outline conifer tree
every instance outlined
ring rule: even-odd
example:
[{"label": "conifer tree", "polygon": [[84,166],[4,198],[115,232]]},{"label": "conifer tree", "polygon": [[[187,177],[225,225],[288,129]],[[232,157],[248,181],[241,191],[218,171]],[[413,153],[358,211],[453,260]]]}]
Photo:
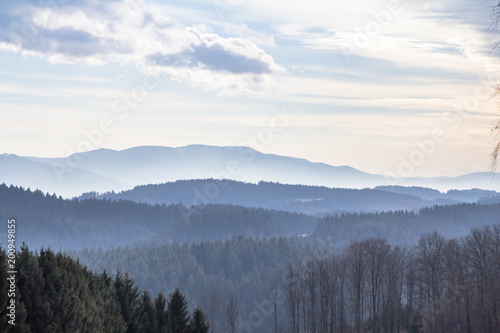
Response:
[{"label": "conifer tree", "polygon": [[148,292],[144,291],[141,296],[139,310],[138,309],[139,321],[139,331],[146,333],[156,333],[159,331],[158,326],[158,320],[155,307]]},{"label": "conifer tree", "polygon": [[207,322],[207,319],[204,313],[201,309],[198,308],[193,311],[192,317],[189,324],[189,332],[192,333],[208,333],[209,331],[209,326]]},{"label": "conifer tree", "polygon": [[27,321],[27,314],[26,309],[24,305],[21,300],[19,290],[20,289],[16,288],[16,294],[15,298],[16,304],[16,308],[15,327],[7,323],[8,331],[6,328],[5,332],[9,332],[30,333],[31,331],[30,327]]},{"label": "conifer tree", "polygon": [[161,292],[155,300],[155,306],[157,317],[158,326],[159,332],[166,332],[167,328],[167,320],[166,305],[167,301],[165,297]]},{"label": "conifer tree", "polygon": [[138,287],[134,285],[134,280],[127,274],[123,275],[119,272],[116,277],[115,283],[115,287],[117,296],[120,306],[122,316],[124,320],[127,325],[127,332],[136,332],[138,329],[138,318],[137,313],[139,292]]},{"label": "conifer tree", "polygon": [[27,319],[30,324],[31,331],[38,332],[51,332],[53,329],[53,313],[50,307],[50,304],[44,296],[43,288],[44,282],[42,271],[39,266],[38,258],[31,252],[25,244],[22,245],[17,262],[18,279],[17,283],[20,293],[22,302],[23,302],[27,312]]},{"label": "conifer tree", "polygon": [[188,326],[189,318],[186,298],[178,288],[170,295],[170,299],[168,303],[167,313],[168,323],[168,331],[172,333],[188,333]]}]

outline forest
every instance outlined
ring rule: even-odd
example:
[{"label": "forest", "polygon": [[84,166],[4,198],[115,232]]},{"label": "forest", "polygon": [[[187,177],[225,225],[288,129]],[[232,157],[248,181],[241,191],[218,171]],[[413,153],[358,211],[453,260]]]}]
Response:
[{"label": "forest", "polygon": [[114,278],[105,272],[98,274],[93,273],[72,258],[46,249],[33,253],[24,245],[14,259],[16,263],[15,304],[14,312],[10,310],[9,292],[10,284],[7,263],[7,252],[0,248],[0,327],[3,332],[152,332],[207,333],[210,328],[203,310],[195,309],[190,316],[187,302],[181,291],[177,289],[171,293],[168,300],[160,293],[153,299],[147,291],[141,291],[129,275],[118,273]]},{"label": "forest", "polygon": [[[372,238],[353,242],[341,249],[326,243],[307,244],[297,239],[274,238],[266,240],[259,240],[236,237],[225,242],[163,245],[159,247],[145,247],[81,252],[76,255],[89,268],[100,271],[105,267],[113,271],[125,270],[137,278],[138,283],[152,292],[180,287],[191,302],[203,308],[216,332],[477,332],[500,332],[500,225],[476,228],[464,237],[449,239],[435,232],[422,235],[416,245],[392,245],[382,238]],[[230,330],[227,325],[229,313],[238,312],[235,330]]]},{"label": "forest", "polygon": [[[306,236],[312,242],[327,241],[338,246],[346,246],[351,241],[380,237],[392,244],[415,244],[421,234],[436,231],[450,238],[466,235],[471,228],[500,223],[499,202],[467,203],[422,208],[418,211],[405,210],[365,213],[341,213],[322,217],[271,209],[224,204],[208,204],[189,206],[179,203],[150,205],[122,199],[114,200],[110,199],[84,198],[65,199],[40,192],[2,184],[0,188],[0,214],[8,218],[14,217],[19,221],[18,238],[34,249],[49,245],[54,250],[80,250],[85,248],[104,249],[119,247],[158,244],[177,242],[196,242],[226,240],[239,235],[256,238]],[[6,238],[6,228],[0,231],[0,245]]]},{"label": "forest", "polygon": [[[168,328],[168,307],[174,294],[184,310],[180,311],[187,330],[196,322],[214,332],[495,332],[500,330],[498,309],[500,297],[500,204],[465,203],[424,208],[418,211],[403,210],[371,213],[342,213],[321,217],[269,209],[223,204],[207,204],[189,207],[178,203],[152,205],[120,199],[116,200],[93,197],[66,199],[19,187],[0,185],[0,214],[16,219],[18,228],[18,245],[25,241],[18,254],[18,326],[32,332],[73,331],[73,327],[84,327],[83,332],[108,332],[112,324],[118,332],[178,332]],[[7,236],[1,232],[1,243],[4,249]],[[5,325],[7,319],[4,311],[1,323]],[[6,275],[1,287],[6,288]],[[72,309],[68,314],[61,309]]]},{"label": "forest", "polygon": [[195,179],[193,180],[180,180],[159,184],[140,185],[131,190],[116,193],[112,192],[103,193],[91,192],[81,195],[81,199],[91,198],[119,200],[119,199],[152,204],[171,204],[182,203],[187,206],[213,204],[227,204],[287,211],[312,215],[332,215],[345,213],[378,212],[396,210],[406,210],[417,211],[422,208],[437,205],[468,203],[474,203],[481,200],[498,201],[498,192],[477,189],[465,190],[450,190],[443,193],[432,188],[393,186],[378,186],[374,188],[355,189],[343,188],[330,188],[322,186],[293,185],[261,181],[256,184],[242,182],[226,179]]},{"label": "forest", "polygon": [[[256,237],[286,236],[313,232],[317,219],[308,215],[258,208],[229,205],[205,205],[193,207],[187,207],[182,204],[158,204],[152,205],[124,200],[98,199],[93,198],[81,199],[65,199],[38,191],[2,184],[0,188],[0,214],[9,218],[14,217],[19,221],[18,238],[34,249],[49,245],[56,250],[92,248],[110,248],[118,246],[158,243],[175,241],[212,240],[226,239],[236,235],[241,235]],[[0,231],[0,245],[6,238],[6,228]]]}]

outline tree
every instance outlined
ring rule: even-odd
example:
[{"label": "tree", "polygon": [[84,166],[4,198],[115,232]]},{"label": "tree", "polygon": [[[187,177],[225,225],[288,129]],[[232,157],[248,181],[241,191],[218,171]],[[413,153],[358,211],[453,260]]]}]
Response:
[{"label": "tree", "polygon": [[155,306],[154,306],[150,296],[148,292],[144,291],[141,296],[139,308],[138,312],[139,320],[139,331],[146,333],[155,333],[159,331],[158,324],[158,320]]},{"label": "tree", "polygon": [[43,288],[45,284],[42,271],[39,266],[38,258],[31,252],[25,244],[23,244],[17,262],[18,279],[17,284],[21,296],[21,300],[25,307],[27,314],[27,320],[30,324],[31,330],[35,332],[48,332],[52,330],[53,318],[53,312],[48,301],[44,296]]},{"label": "tree", "polygon": [[192,333],[208,333],[209,331],[209,326],[207,322],[206,321],[206,317],[202,310],[198,308],[193,311],[192,317],[189,324],[189,332]]},{"label": "tree", "polygon": [[235,333],[236,331],[236,320],[238,316],[239,312],[238,306],[239,304],[238,298],[234,292],[230,292],[226,306],[225,322],[225,326],[228,332],[231,333]]},{"label": "tree", "polygon": [[277,307],[280,300],[279,298],[280,296],[280,283],[279,278],[276,276],[272,278],[271,279],[268,289],[268,294],[273,307],[274,323],[274,333],[278,333],[278,318]]},{"label": "tree", "polygon": [[161,292],[156,299],[154,303],[155,305],[159,332],[163,332],[166,331],[168,322],[167,318],[166,307],[167,300],[166,299],[163,295]]},{"label": "tree", "polygon": [[283,287],[285,303],[285,308],[288,318],[288,328],[290,333],[295,333],[299,332],[300,312],[300,295],[301,273],[298,267],[291,263],[288,263],[285,270],[285,279],[283,282]]},{"label": "tree", "polygon": [[352,294],[352,298],[354,302],[354,316],[356,332],[361,333],[364,317],[364,311],[365,307],[364,304],[365,296],[364,298],[367,270],[367,255],[366,242],[352,242],[345,251],[348,260],[347,273],[350,281]]},{"label": "tree", "polygon": [[380,332],[380,320],[379,316],[382,311],[381,306],[381,302],[383,289],[383,285],[387,277],[386,272],[387,259],[390,252],[390,247],[385,240],[379,239],[370,239],[366,241],[367,253],[367,261],[368,285],[370,297],[369,300],[369,305],[372,324],[374,332]]},{"label": "tree", "polygon": [[169,299],[167,311],[168,325],[168,331],[174,333],[189,333],[188,326],[189,318],[187,304],[185,297],[179,289],[175,289],[175,291],[171,294]]},{"label": "tree", "polygon": [[212,333],[214,332],[215,324],[215,320],[219,311],[222,300],[221,296],[217,292],[212,290],[212,291],[203,294],[202,297],[201,306],[204,311],[207,315],[208,319],[210,323]]},{"label": "tree", "polygon": [[124,320],[128,327],[127,332],[133,332],[137,331],[138,323],[137,309],[139,302],[138,298],[140,293],[137,286],[134,285],[134,280],[127,274],[123,275],[119,272],[116,277],[115,283],[115,287],[118,300],[120,304],[121,313]]}]

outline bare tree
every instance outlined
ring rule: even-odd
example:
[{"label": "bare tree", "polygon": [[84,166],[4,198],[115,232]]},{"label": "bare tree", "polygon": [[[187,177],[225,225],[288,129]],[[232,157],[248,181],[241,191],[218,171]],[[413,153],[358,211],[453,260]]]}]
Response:
[{"label": "bare tree", "polygon": [[350,284],[350,289],[352,293],[352,298],[354,310],[354,324],[356,332],[361,333],[364,317],[365,285],[366,287],[366,259],[367,255],[366,250],[366,242],[353,242],[345,249],[348,260],[347,272]]},{"label": "bare tree", "polygon": [[335,278],[338,284],[338,325],[340,333],[344,333],[346,330],[346,318],[345,293],[347,281],[347,257],[344,255],[339,255],[333,260],[332,267],[335,271]]},{"label": "bare tree", "polygon": [[225,321],[225,326],[226,330],[230,333],[235,333],[236,331],[236,322],[239,312],[239,301],[237,296],[232,290],[228,297],[227,304],[226,302]]},{"label": "bare tree", "polygon": [[277,306],[279,301],[280,293],[280,281],[278,276],[276,276],[272,278],[271,279],[268,290],[268,294],[271,302],[273,306],[274,318],[274,333],[278,333],[278,323]]},{"label": "bare tree", "polygon": [[390,252],[390,247],[385,240],[379,239],[370,239],[365,241],[366,250],[367,256],[366,260],[367,272],[367,278],[370,297],[369,298],[369,307],[373,332],[380,332],[379,314],[381,312],[381,301],[383,289],[383,285],[385,278],[387,259]]},{"label": "bare tree", "polygon": [[[301,316],[304,312],[303,308],[300,307],[304,305],[302,287],[303,289],[302,276],[302,272],[299,266],[290,263],[286,265],[285,275],[285,279],[283,283],[283,287],[285,303],[285,308],[288,318],[288,333],[300,333],[300,320]],[[304,325],[305,321],[303,321]]]},{"label": "bare tree", "polygon": [[210,322],[211,332],[214,333],[215,321],[221,305],[222,301],[222,297],[217,292],[212,290],[207,293],[203,293],[201,303],[200,305],[205,314],[206,314],[209,321]]},{"label": "bare tree", "polygon": [[317,265],[318,261],[315,257],[307,261],[306,266],[303,282],[304,288],[303,290],[304,294],[304,318],[307,323],[306,325],[308,329],[305,330],[309,332],[316,332],[317,320],[317,296],[318,276],[318,272]]}]

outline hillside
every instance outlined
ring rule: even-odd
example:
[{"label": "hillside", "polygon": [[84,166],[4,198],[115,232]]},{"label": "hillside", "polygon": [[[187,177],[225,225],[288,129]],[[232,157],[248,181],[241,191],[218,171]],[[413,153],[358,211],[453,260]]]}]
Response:
[{"label": "hillside", "polygon": [[319,220],[314,235],[315,240],[341,245],[348,245],[350,241],[359,241],[367,238],[376,237],[383,238],[393,244],[415,244],[422,234],[436,231],[448,237],[460,237],[467,234],[471,228],[480,227],[486,225],[500,224],[500,204],[485,205],[464,203],[455,205],[435,206],[431,208],[424,208],[417,212],[400,211],[369,214],[347,214],[339,216],[328,216]]},{"label": "hillside", "polygon": [[[228,205],[212,205],[188,207],[181,204],[161,205],[151,205],[124,200],[70,199],[59,198],[53,195],[46,195],[39,191],[34,192],[12,186],[0,185],[0,215],[14,218],[18,221],[17,238],[19,242],[25,241],[31,248],[49,247],[54,249],[107,248],[122,246],[176,241],[180,242],[199,240],[223,240],[240,234],[250,237],[264,237],[310,233],[314,231],[316,219],[306,215],[279,211]],[[0,232],[0,245],[7,240],[7,229],[3,228]]]},{"label": "hillside", "polygon": [[181,203],[187,206],[205,204],[227,204],[289,211],[321,216],[346,213],[377,212],[397,210],[410,210],[417,211],[422,208],[436,205],[464,203],[472,203],[497,196],[497,192],[480,190],[455,190],[444,193],[428,188],[393,186],[380,186],[373,189],[352,189],[332,188],[316,186],[290,185],[277,183],[261,182],[257,184],[238,182],[229,180],[202,179],[204,180],[184,180],[162,184],[138,186],[133,189],[117,193],[86,193],[80,198],[93,198],[119,200],[119,199],[152,204],[164,204]]},{"label": "hillside", "polygon": [[[238,236],[260,238],[314,234],[317,241],[331,238],[331,242],[338,245],[371,237],[384,237],[391,243],[414,244],[418,236],[426,232],[438,231],[449,237],[456,237],[466,234],[470,228],[500,222],[500,204],[487,205],[463,204],[424,208],[416,212],[403,210],[386,212],[349,214],[339,214],[322,218],[316,227],[318,218],[308,215],[267,209],[218,204],[188,206],[181,204],[161,204],[152,205],[125,200],[98,199],[94,198],[68,200],[11,186],[0,185],[0,215],[18,219],[18,239],[25,242],[31,247],[49,246],[54,249],[108,248],[119,246],[158,244],[168,242],[218,241]],[[7,239],[5,228],[0,234],[1,244]]]},{"label": "hillside", "polygon": [[332,214],[346,212],[371,212],[404,209],[416,210],[436,203],[413,196],[369,189],[344,189],[313,186],[292,185],[264,182],[255,184],[224,180],[205,179],[203,180],[184,180],[162,184],[138,186],[131,190],[118,193],[105,193],[99,196],[95,193],[85,194],[81,198],[92,197],[116,200],[122,199],[153,204],[161,204],[182,203],[186,206],[204,204],[229,204],[280,210],[310,214]]},{"label": "hillside", "polygon": [[[141,291],[129,275],[120,273],[110,276],[105,271],[94,273],[80,263],[66,255],[43,249],[34,253],[23,245],[15,258],[15,275],[6,272],[14,270],[7,267],[7,252],[0,248],[0,291],[3,295],[0,299],[0,332],[113,332],[117,333],[134,332],[156,332],[173,331],[175,317],[166,314],[176,309],[173,292],[168,300],[164,295],[152,296],[146,291]],[[190,331],[197,326],[192,320],[189,324]],[[10,282],[13,275],[16,283]],[[15,290],[10,288],[16,286]]]}]

